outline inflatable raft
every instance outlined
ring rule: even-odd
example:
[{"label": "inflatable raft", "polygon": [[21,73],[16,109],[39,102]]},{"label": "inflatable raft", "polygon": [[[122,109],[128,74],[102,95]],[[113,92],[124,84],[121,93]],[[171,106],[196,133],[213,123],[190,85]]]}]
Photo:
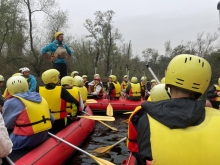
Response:
[{"label": "inflatable raft", "polygon": [[[15,160],[16,157],[14,151],[9,157],[16,165],[41,165],[45,164],[50,165],[61,164],[64,162],[74,153],[75,149],[57,140],[52,137],[48,137],[48,140],[47,140],[43,143],[37,147],[33,149],[17,160]],[[82,118],[81,119],[72,123],[56,134],[56,136],[57,136],[77,146],[80,146],[93,130],[95,126],[95,122],[96,121]],[[86,111],[92,116],[92,112],[88,105]],[[25,149],[24,151],[20,150],[16,151],[15,152],[21,153],[24,152],[25,154]]]},{"label": "inflatable raft", "polygon": [[[113,108],[114,112],[120,112],[129,111],[133,111],[136,107],[140,105],[145,101],[147,100],[135,101],[127,100],[119,98],[121,99],[117,100],[110,100],[110,103]],[[94,99],[97,101],[93,102],[88,101],[87,104],[91,108],[93,112],[98,111],[103,112],[101,111],[106,111],[106,109],[109,103],[109,100],[107,99],[103,99],[104,98],[100,99]],[[92,99],[87,99],[90,100]]]},{"label": "inflatable raft", "polygon": [[133,156],[131,152],[130,153],[127,159],[122,162],[122,165],[135,165],[135,161],[136,161],[135,157]]}]

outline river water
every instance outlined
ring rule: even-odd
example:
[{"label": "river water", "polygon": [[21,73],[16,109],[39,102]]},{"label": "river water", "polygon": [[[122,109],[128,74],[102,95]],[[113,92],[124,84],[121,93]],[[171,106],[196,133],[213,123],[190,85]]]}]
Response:
[{"label": "river water", "polygon": [[[126,146],[126,141],[124,141],[119,144],[113,148],[111,150],[109,153],[102,155],[97,155],[91,151],[98,148],[112,145],[121,139],[127,136],[127,124],[121,122],[124,120],[128,119],[129,115],[122,114],[118,114],[114,115],[115,119],[117,119],[113,122],[104,122],[111,126],[115,127],[119,130],[117,131],[113,131],[105,126],[98,122],[96,122],[96,125],[94,131],[91,135],[85,142],[81,148],[86,151],[100,158],[102,158],[112,162],[113,163],[117,165],[121,165],[122,161],[126,160],[127,156],[128,158],[129,152]],[[67,163],[67,164],[78,165],[98,165],[95,161],[86,155],[80,152],[76,152],[73,156]],[[100,115],[105,115],[103,114],[97,114]]]}]

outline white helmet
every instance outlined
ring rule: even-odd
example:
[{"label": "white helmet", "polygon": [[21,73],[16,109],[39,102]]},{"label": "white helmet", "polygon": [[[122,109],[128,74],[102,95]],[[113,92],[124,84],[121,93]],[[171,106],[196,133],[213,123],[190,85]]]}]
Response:
[{"label": "white helmet", "polygon": [[23,73],[26,71],[30,71],[30,69],[26,67],[25,66],[22,70],[22,74]]},{"label": "white helmet", "polygon": [[6,85],[8,90],[9,94],[12,95],[20,93],[27,92],[28,90],[29,89],[27,80],[22,76],[13,76],[15,77],[10,77],[7,81]]}]

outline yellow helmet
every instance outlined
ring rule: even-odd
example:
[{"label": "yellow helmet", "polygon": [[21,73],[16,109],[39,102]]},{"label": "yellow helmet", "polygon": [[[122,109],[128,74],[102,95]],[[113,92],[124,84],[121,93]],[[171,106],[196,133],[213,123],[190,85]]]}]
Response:
[{"label": "yellow helmet", "polygon": [[12,77],[17,76],[22,76],[22,73],[16,73],[12,75]]},{"label": "yellow helmet", "polygon": [[114,75],[111,75],[108,77],[112,79],[112,81],[116,81],[117,79],[118,78]]},{"label": "yellow helmet", "polygon": [[1,75],[0,76],[0,82],[3,81],[5,81],[4,77]]},{"label": "yellow helmet", "polygon": [[218,84],[220,84],[220,77],[218,80]]},{"label": "yellow helmet", "polygon": [[55,40],[59,35],[63,35],[63,33],[61,32],[56,32],[54,35]]},{"label": "yellow helmet", "polygon": [[83,83],[83,78],[80,76],[76,76],[72,79],[74,79],[73,85],[78,87],[82,87],[84,82]]},{"label": "yellow helmet", "polygon": [[87,78],[87,75],[83,75],[82,78]]},{"label": "yellow helmet", "polygon": [[94,74],[94,79],[96,77],[100,77],[100,75],[98,74]]},{"label": "yellow helmet", "polygon": [[21,73],[23,69],[24,68],[20,68],[19,71]]},{"label": "yellow helmet", "polygon": [[16,76],[12,77],[8,79],[6,84],[7,88],[8,91],[10,95],[12,95],[20,93],[27,92],[29,89],[28,83],[26,79],[22,76]]},{"label": "yellow helmet", "polygon": [[137,83],[138,80],[137,77],[132,77],[131,79],[131,83]]},{"label": "yellow helmet", "polygon": [[50,69],[48,70],[44,72],[43,72],[42,76],[42,80],[44,84],[49,84],[50,83],[57,84],[59,82],[59,78],[60,74],[58,70],[54,69]]},{"label": "yellow helmet", "polygon": [[154,81],[157,85],[157,81],[154,79],[152,79],[150,83],[154,83]]},{"label": "yellow helmet", "polygon": [[129,76],[125,75],[124,76],[123,78],[127,78]]},{"label": "yellow helmet", "polygon": [[[71,75],[74,79],[75,76],[79,75],[79,72],[77,71],[73,71],[71,74]],[[76,73],[77,75],[75,75]]]},{"label": "yellow helmet", "polygon": [[163,77],[160,82],[161,84],[165,84],[165,77]]},{"label": "yellow helmet", "polygon": [[158,101],[170,99],[170,98],[165,88],[165,84],[157,84],[159,85],[155,85],[151,90],[150,97],[151,97],[151,101]]},{"label": "yellow helmet", "polygon": [[144,76],[142,77],[141,78],[142,81],[147,80],[147,77]]},{"label": "yellow helmet", "polygon": [[64,76],[61,80],[61,85],[69,85],[71,88],[73,86],[74,78],[70,76]]},{"label": "yellow helmet", "polygon": [[197,94],[195,98],[199,98],[206,90],[210,82],[211,76],[211,68],[209,63],[204,59],[200,57],[192,55],[187,54],[183,54],[175,57],[171,60],[167,68],[165,77],[166,81],[166,83],[165,81],[166,86],[172,85],[180,88],[195,92]]}]

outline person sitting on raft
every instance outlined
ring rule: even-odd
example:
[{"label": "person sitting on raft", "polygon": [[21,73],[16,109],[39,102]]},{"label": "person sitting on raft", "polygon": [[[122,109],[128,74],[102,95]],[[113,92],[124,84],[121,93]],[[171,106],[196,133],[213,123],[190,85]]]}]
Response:
[{"label": "person sitting on raft", "polygon": [[128,76],[126,75],[124,75],[123,80],[121,84],[121,89],[122,93],[121,91],[121,97],[124,99],[126,99],[127,95],[126,93],[126,89],[128,86]]},{"label": "person sitting on raft", "polygon": [[110,75],[109,78],[109,82],[108,97],[112,100],[119,100],[121,93],[121,88],[120,84],[117,80],[117,77],[114,75]]},{"label": "person sitting on raft", "polygon": [[18,150],[24,148],[31,148],[36,146],[40,144],[46,140],[48,134],[48,130],[52,128],[52,122],[54,122],[54,117],[50,114],[49,107],[47,101],[36,92],[28,92],[29,89],[27,81],[24,77],[20,76],[15,76],[8,79],[6,84],[8,91],[12,97],[6,101],[3,107],[2,113],[6,128],[14,131],[10,134],[10,138],[13,144],[13,150]]},{"label": "person sitting on raft", "polygon": [[67,124],[67,119],[66,102],[68,102],[74,104],[78,107],[79,106],[79,102],[64,88],[62,86],[58,86],[60,80],[59,79],[60,74],[58,70],[54,69],[50,69],[42,73],[42,80],[45,85],[46,86],[40,86],[39,88],[39,92],[41,96],[45,98],[48,103],[50,111],[54,117],[55,119],[55,121],[53,125],[53,130],[60,130],[64,128]]},{"label": "person sitting on raft", "polygon": [[73,77],[78,76],[79,76],[79,72],[78,71],[74,71],[71,73],[71,77],[75,78]]},{"label": "person sitting on raft", "polygon": [[128,99],[131,100],[136,101],[140,101],[141,99],[141,87],[139,83],[138,84],[138,80],[137,77],[132,77],[131,79],[131,83],[129,83],[127,88],[126,89],[126,94],[128,95]]},{"label": "person sitting on raft", "polygon": [[103,95],[103,87],[101,83],[101,78],[99,77],[95,77],[94,80],[95,85],[94,83],[93,93],[92,91],[90,95],[88,95],[89,100],[90,99],[101,99]]},{"label": "person sitting on raft", "polygon": [[211,68],[209,63],[204,59],[194,55],[182,54],[174,57],[170,62],[166,70],[165,79],[166,79],[165,84],[166,88],[170,87],[171,98],[170,100],[155,102],[146,102],[142,104],[142,107],[147,114],[141,117],[141,118],[138,122],[138,152],[141,159],[142,163],[147,165],[152,164],[175,165],[202,165],[211,164],[215,165],[220,164],[220,152],[216,152],[220,150],[220,142],[218,138],[220,135],[219,127],[220,123],[220,111],[212,108],[205,107],[205,100],[197,100],[206,90],[210,82],[211,76]]},{"label": "person sitting on raft", "polygon": [[[90,93],[95,90],[93,89],[94,87],[94,83],[95,85],[94,79],[92,81],[88,83],[88,87],[89,85],[88,89],[88,93]],[[96,77],[100,77],[100,75],[98,74],[94,74],[94,78]],[[102,82],[101,81],[101,83],[102,83]]]},{"label": "person sitting on raft", "polygon": [[83,103],[85,108],[87,104],[86,102],[88,94],[88,90],[87,89],[84,85],[82,77],[78,76],[75,76],[74,79],[74,83],[73,84],[75,89],[76,87],[79,91],[82,97]]},{"label": "person sitting on raft", "polygon": [[88,86],[89,82],[87,80],[87,75],[83,75],[82,77],[83,79],[84,85],[87,89],[88,91],[89,85]]}]

